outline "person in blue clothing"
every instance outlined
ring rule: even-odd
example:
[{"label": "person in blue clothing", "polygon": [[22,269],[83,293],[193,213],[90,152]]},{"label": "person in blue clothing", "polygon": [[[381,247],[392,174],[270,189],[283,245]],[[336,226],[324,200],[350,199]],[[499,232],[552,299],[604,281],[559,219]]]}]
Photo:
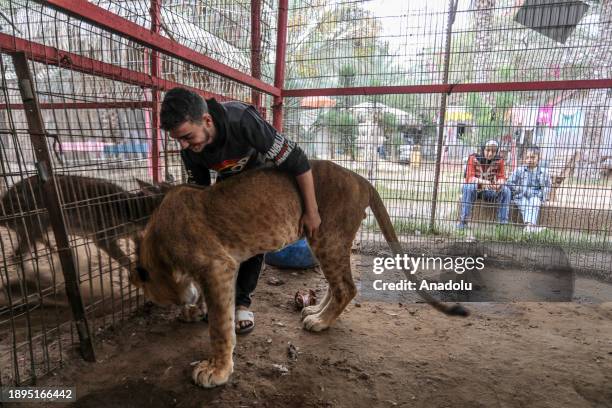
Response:
[{"label": "person in blue clothing", "polygon": [[543,203],[548,200],[551,187],[551,180],[547,171],[539,164],[540,154],[540,149],[534,146],[527,149],[525,153],[524,165],[517,168],[512,174],[508,182],[512,195],[513,202],[518,206],[525,224],[524,231],[529,233],[543,231],[543,227],[537,226],[540,209]]},{"label": "person in blue clothing", "polygon": [[[220,182],[240,172],[261,167],[269,163],[295,176],[304,204],[304,213],[300,221],[300,234],[304,230],[309,237],[313,237],[317,232],[321,222],[315,195],[313,177],[307,157],[298,145],[281,134],[262,118],[253,106],[237,101],[220,103],[213,99],[205,100],[196,93],[180,87],[167,92],[162,103],[161,112],[161,127],[168,132],[170,137],[179,142],[181,149],[181,158],[188,174],[188,182],[203,185],[211,185],[210,169],[216,171],[217,175],[216,181]],[[249,309],[251,304],[251,293],[255,290],[263,261],[263,253],[247,260],[240,265],[236,283],[236,333],[241,334],[251,331],[254,326],[254,315]]]}]

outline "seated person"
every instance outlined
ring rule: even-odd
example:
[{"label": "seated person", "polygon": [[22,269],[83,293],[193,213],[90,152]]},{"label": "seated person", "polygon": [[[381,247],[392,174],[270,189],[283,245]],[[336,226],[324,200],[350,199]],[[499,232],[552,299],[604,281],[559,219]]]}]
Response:
[{"label": "seated person", "polygon": [[481,198],[487,201],[496,202],[500,205],[497,214],[497,219],[500,224],[507,224],[509,216],[509,206],[511,198],[511,192],[505,184],[506,180],[504,168],[504,161],[499,155],[499,143],[494,140],[489,140],[482,148],[480,154],[473,154],[468,157],[465,179],[462,190],[462,202],[460,218],[457,228],[462,229],[466,228],[473,204],[476,198]]},{"label": "seated person", "polygon": [[510,177],[508,184],[512,192],[512,199],[518,207],[521,213],[525,225],[524,232],[539,232],[544,228],[536,226],[539,214],[540,208],[543,202],[547,201],[551,187],[551,180],[548,173],[543,167],[539,165],[540,155],[540,149],[537,147],[530,147],[525,151],[524,165],[517,168]]}]

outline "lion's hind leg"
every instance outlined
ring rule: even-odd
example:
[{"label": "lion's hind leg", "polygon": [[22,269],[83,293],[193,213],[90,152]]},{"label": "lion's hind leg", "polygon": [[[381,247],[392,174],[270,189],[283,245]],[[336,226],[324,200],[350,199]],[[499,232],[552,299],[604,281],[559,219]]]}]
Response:
[{"label": "lion's hind leg", "polygon": [[308,306],[303,308],[301,314],[303,320],[306,316],[319,313],[328,304],[331,298],[331,292],[329,286],[328,286],[324,297],[321,301],[321,302],[317,304],[312,306]]},{"label": "lion's hind leg", "polygon": [[321,302],[320,309],[317,313],[306,315],[303,320],[303,326],[306,330],[315,331],[321,331],[327,329],[339,316],[356,294],[357,290],[352,278],[350,262],[350,245],[346,248],[337,246],[333,248],[323,248],[317,252],[317,256],[321,264],[323,272],[329,283],[327,302]]}]

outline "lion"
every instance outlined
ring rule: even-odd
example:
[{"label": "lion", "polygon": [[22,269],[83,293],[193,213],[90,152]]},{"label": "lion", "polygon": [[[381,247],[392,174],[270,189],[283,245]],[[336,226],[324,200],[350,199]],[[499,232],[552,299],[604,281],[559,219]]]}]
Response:
[{"label": "lion", "polygon": [[[118,243],[120,239],[131,238],[136,230],[142,229],[153,211],[162,200],[163,196],[173,185],[166,183],[151,184],[135,179],[141,189],[135,192],[131,192],[107,180],[83,176],[58,174],[54,178],[55,185],[61,198],[66,226],[69,234],[88,238],[127,271],[131,260]],[[14,232],[17,244],[14,252],[7,257],[8,272],[0,277],[0,311],[4,306],[21,307],[40,300],[40,294],[54,293],[57,287],[62,287],[63,275],[56,276],[51,267],[39,267],[47,262],[37,262],[34,270],[24,270],[25,259],[35,251],[39,242],[50,248],[54,246],[49,239],[48,231],[51,226],[51,220],[45,209],[43,185],[44,181],[36,174],[13,185],[0,199],[0,231],[5,235],[7,229]],[[91,284],[96,288],[94,298],[99,299],[103,292],[99,284],[112,287],[109,282],[102,283],[97,280]],[[45,303],[50,304],[57,299],[50,296]],[[68,298],[61,297],[60,305],[66,302]],[[6,243],[12,243],[7,234]]]},{"label": "lion", "polygon": [[[237,175],[221,183],[208,187],[185,185],[170,190],[146,226],[137,245],[137,260],[130,277],[132,283],[143,289],[146,297],[161,305],[184,305],[198,301],[198,291],[202,292],[207,306],[212,357],[199,363],[193,370],[192,376],[195,383],[206,388],[225,384],[233,371],[233,351],[235,344],[234,317],[234,292],[238,266],[243,261],[255,255],[280,248],[300,239],[299,224],[303,206],[296,182],[291,175],[272,169],[257,169]],[[322,223],[316,237],[309,239],[309,243],[318,260],[329,286],[321,303],[302,309],[303,329],[316,332],[329,328],[357,293],[351,272],[350,259],[352,243],[369,206],[375,216],[386,240],[396,253],[402,251],[389,216],[379,194],[368,181],[357,174],[331,162],[312,160],[311,164]],[[425,300],[437,309],[449,315],[467,316],[468,312],[460,305],[445,305],[432,298],[429,294],[419,291]]]}]

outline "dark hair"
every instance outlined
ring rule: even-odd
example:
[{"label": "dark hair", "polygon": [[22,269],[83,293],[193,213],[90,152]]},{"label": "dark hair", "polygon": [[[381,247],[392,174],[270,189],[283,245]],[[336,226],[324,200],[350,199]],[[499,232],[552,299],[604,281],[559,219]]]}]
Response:
[{"label": "dark hair", "polygon": [[537,146],[531,146],[527,148],[526,147],[525,153],[532,152],[534,153],[538,156],[540,156],[540,148]]},{"label": "dark hair", "polygon": [[162,103],[160,116],[161,120],[161,129],[168,131],[174,129],[185,121],[200,122],[203,114],[208,113],[208,107],[206,101],[198,94],[184,88],[177,87],[168,91],[165,96]]}]

